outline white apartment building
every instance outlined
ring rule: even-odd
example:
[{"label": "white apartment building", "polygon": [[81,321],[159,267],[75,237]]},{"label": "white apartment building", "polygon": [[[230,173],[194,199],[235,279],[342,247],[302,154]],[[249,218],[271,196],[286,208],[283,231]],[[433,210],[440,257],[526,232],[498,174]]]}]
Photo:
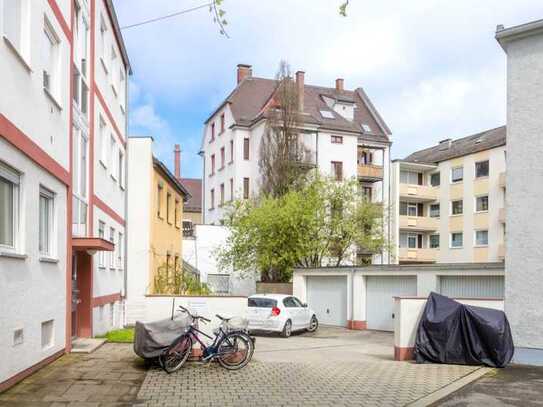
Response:
[{"label": "white apartment building", "polygon": [[402,160],[396,160],[392,162],[391,201],[393,216],[393,245],[395,249],[395,261],[401,264],[414,263],[482,263],[504,261],[505,213],[506,128],[504,126],[456,140],[447,139],[434,146],[414,153]]},{"label": "white apartment building", "polygon": [[[305,84],[305,72],[297,71],[295,79],[302,113],[303,123],[300,133],[304,147],[309,151],[296,159],[300,165],[318,168],[322,174],[336,177],[340,179],[357,178],[360,183],[361,192],[367,195],[372,201],[388,204],[388,190],[390,138],[391,133],[362,88],[346,91],[343,79],[337,79],[334,87],[323,87]],[[220,224],[224,214],[223,206],[227,201],[252,197],[259,193],[261,179],[259,163],[260,142],[265,131],[269,108],[277,86],[277,80],[253,77],[251,66],[239,64],[237,68],[237,86],[205,122],[201,149],[204,161],[203,176],[203,224]],[[374,262],[388,262],[381,256],[374,256]]]},{"label": "white apartment building", "polygon": [[91,336],[122,324],[122,303],[125,269],[125,211],[126,77],[130,69],[111,0],[0,0],[0,156],[0,310],[0,392],[71,349],[73,338]]}]

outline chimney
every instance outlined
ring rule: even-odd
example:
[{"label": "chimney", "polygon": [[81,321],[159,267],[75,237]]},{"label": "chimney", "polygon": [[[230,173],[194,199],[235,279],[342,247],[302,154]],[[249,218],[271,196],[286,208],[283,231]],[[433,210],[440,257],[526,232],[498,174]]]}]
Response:
[{"label": "chimney", "polygon": [[175,176],[178,180],[181,176],[181,170],[180,166],[181,150],[179,144],[175,144],[174,151],[174,162],[175,172]]},{"label": "chimney", "polygon": [[305,72],[303,71],[297,71],[296,74],[296,84],[298,96],[298,104],[300,112],[303,112],[304,108],[304,78]]},{"label": "chimney", "polygon": [[252,75],[252,67],[251,65],[243,64],[238,64],[237,67],[237,84],[239,84],[244,78],[253,76]]},{"label": "chimney", "polygon": [[452,139],[448,138],[449,139],[446,139],[439,141],[439,146],[438,150],[441,151],[446,150],[450,148],[452,143]]},{"label": "chimney", "polygon": [[336,91],[343,91],[344,89],[344,79],[342,78],[337,78],[336,81]]}]

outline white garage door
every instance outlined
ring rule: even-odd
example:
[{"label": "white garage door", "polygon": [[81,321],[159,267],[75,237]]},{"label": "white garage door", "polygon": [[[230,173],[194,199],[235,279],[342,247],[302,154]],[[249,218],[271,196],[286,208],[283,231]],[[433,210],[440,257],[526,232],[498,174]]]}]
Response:
[{"label": "white garage door", "polygon": [[504,276],[440,276],[440,293],[449,297],[458,298],[504,298]]},{"label": "white garage door", "polygon": [[315,312],[320,323],[325,325],[342,326],[346,326],[347,322],[347,276],[307,276],[307,294],[308,304]]},{"label": "white garage door", "polygon": [[366,280],[366,301],[367,323],[368,329],[390,331],[394,330],[393,311],[393,296],[417,296],[417,280],[415,276],[368,276]]}]

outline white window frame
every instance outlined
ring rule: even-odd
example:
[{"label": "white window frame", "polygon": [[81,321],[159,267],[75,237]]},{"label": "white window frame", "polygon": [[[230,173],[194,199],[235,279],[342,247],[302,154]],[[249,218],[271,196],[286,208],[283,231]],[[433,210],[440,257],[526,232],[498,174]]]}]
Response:
[{"label": "white window frame", "polygon": [[[480,194],[482,195],[475,196],[474,199],[474,209],[475,213],[488,213],[490,204],[489,195],[490,194]],[[477,202],[479,198],[483,198],[486,197],[487,199],[487,209],[485,210],[478,210],[477,207]]]},{"label": "white window frame", "polygon": [[[98,222],[98,237],[105,240],[106,223],[100,220]],[[104,268],[106,267],[105,262],[105,252],[100,250],[98,260],[98,264],[99,268]]]},{"label": "white window frame", "polygon": [[16,253],[19,248],[20,237],[19,234],[20,210],[20,204],[21,174],[7,165],[0,162],[0,176],[8,182],[12,184],[13,192],[13,199],[12,203],[13,207],[12,232],[13,230],[12,245],[2,244],[0,242],[0,251],[7,252]]},{"label": "white window frame", "polygon": [[[450,201],[450,211],[449,215],[452,216],[461,216],[464,214],[464,210],[463,199],[455,199]],[[462,212],[457,214],[454,214],[453,211],[453,206],[454,202],[458,202],[458,201],[462,202]]]},{"label": "white window frame", "polygon": [[18,38],[13,38],[11,34],[13,34],[6,31],[8,18],[6,16],[7,0],[2,1],[0,1],[0,14],[3,18],[3,25],[2,36],[9,45],[9,47],[16,55],[19,60],[27,70],[31,71],[29,62],[30,58],[29,51],[30,25],[30,5],[28,0],[9,0],[18,6],[18,16],[16,16],[18,20],[14,22],[16,27],[18,28]]},{"label": "white window frame", "polygon": [[[488,247],[489,243],[489,233],[488,229],[476,229],[478,230],[474,230],[474,247]],[[482,244],[478,243],[477,238],[477,233],[479,233],[480,232],[486,232],[486,244]]]},{"label": "white window frame", "polygon": [[[73,206],[73,211],[78,211],[77,219],[81,219],[80,209],[83,204],[85,207],[85,230],[83,231],[73,229],[73,218],[72,221],[72,233],[76,236],[85,236],[88,231],[88,212],[89,208],[88,201],[89,175],[90,169],[89,154],[90,148],[88,135],[81,129],[78,126],[74,125],[73,130],[73,168],[73,176],[77,175],[77,179],[72,179],[72,189],[73,201],[78,204]],[[84,143],[85,147],[85,165],[86,163],[84,181],[81,175],[82,163],[81,147]],[[84,223],[77,223],[77,225],[81,225]]]},{"label": "white window frame", "polygon": [[111,178],[115,181],[117,181],[117,176],[116,174],[117,170],[116,161],[118,160],[117,155],[117,144],[115,138],[113,134],[110,135],[109,162],[109,171]]},{"label": "white window frame", "polygon": [[[55,193],[48,189],[40,185],[39,198],[39,231],[38,235],[39,243],[39,252],[40,256],[50,258],[54,258],[56,250],[55,239],[56,224],[55,209]],[[41,208],[41,200],[42,198],[46,199],[49,203],[48,212],[47,216],[48,216],[47,232],[48,236],[47,248],[45,250],[40,247],[41,243],[41,224],[42,226],[41,217],[42,213]]]},{"label": "white window frame", "polygon": [[[441,173],[440,171],[436,171],[434,172],[429,174],[428,179],[428,185],[431,187],[435,188],[439,188],[441,184]],[[435,175],[439,175],[439,184],[435,185],[432,185],[432,176],[434,176]]]},{"label": "white window frame", "polygon": [[[440,247],[440,234],[438,233],[432,233],[434,234],[430,234],[428,238],[428,248],[433,249],[439,249]],[[438,246],[436,247],[432,247],[431,244],[432,237],[434,237],[437,236],[438,238]]]},{"label": "white window frame", "polygon": [[[436,219],[440,218],[441,214],[441,205],[439,201],[438,203],[432,204],[429,205],[428,210],[428,216],[432,218]],[[432,213],[432,206],[435,206],[433,205],[438,205],[439,207],[439,214],[437,216],[433,216]]]},{"label": "white window frame", "polygon": [[[458,184],[463,182],[464,178],[463,164],[459,166],[455,166],[451,168],[450,173],[450,183],[453,184]],[[455,170],[457,170],[460,169],[462,170],[462,178],[458,180],[453,180],[454,169]]]},{"label": "white window frame", "polygon": [[[407,248],[411,250],[416,249],[418,249],[418,235],[416,234],[408,234],[407,237]],[[411,247],[410,244],[411,239],[414,239],[414,247]]]},{"label": "white window frame", "polygon": [[100,16],[100,28],[99,26],[101,40],[102,52],[100,57],[100,61],[107,77],[108,73],[109,75],[109,70],[105,60],[105,55],[107,51],[108,47],[107,46],[107,35],[108,29],[106,21],[103,15],[101,13]]},{"label": "white window frame", "polygon": [[115,228],[111,227],[110,228],[110,233],[109,240],[114,246],[114,250],[109,253],[110,254],[110,258],[109,265],[110,269],[115,269],[115,259],[116,255],[117,245],[115,245],[115,237],[116,233]]},{"label": "white window frame", "polygon": [[[452,249],[462,249],[464,246],[463,232],[461,231],[457,231],[459,232],[451,232],[449,238],[449,248]],[[453,246],[453,235],[456,234],[461,234],[462,236],[462,245],[460,246]]]},{"label": "white window frame", "polygon": [[[412,217],[417,217],[419,216],[418,211],[418,204],[416,203],[407,202],[407,216]],[[411,215],[410,210],[413,209],[414,207],[415,213],[414,215]]]},{"label": "white window frame", "polygon": [[[44,63],[43,76],[48,75],[48,86],[46,86],[45,79],[43,85],[44,90],[49,97],[52,98],[55,104],[60,108],[59,97],[59,90],[58,81],[60,61],[60,39],[48,18],[44,14],[43,34],[46,36],[50,43],[50,49],[51,53],[48,53],[49,61],[41,61]],[[44,67],[50,68],[50,72]],[[51,62],[51,66],[47,65]]]}]

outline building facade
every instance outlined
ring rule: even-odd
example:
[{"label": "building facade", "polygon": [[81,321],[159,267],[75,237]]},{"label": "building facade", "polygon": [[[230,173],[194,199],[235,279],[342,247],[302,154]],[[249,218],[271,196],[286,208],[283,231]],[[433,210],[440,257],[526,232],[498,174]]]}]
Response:
[{"label": "building facade", "polygon": [[198,178],[185,178],[181,177],[181,151],[180,146],[176,143],[174,150],[174,170],[176,179],[179,181],[191,196],[184,202],[183,209],[183,234],[186,238],[192,236],[195,225],[202,224],[202,180]]},{"label": "building facade", "polygon": [[73,338],[92,336],[122,324],[125,266],[125,158],[127,77],[130,67],[112,4],[110,0],[3,0],[0,4],[0,31],[4,39],[0,42],[0,196],[0,309],[0,346],[3,363],[0,369],[0,390],[8,387],[44,364],[71,350]]},{"label": "building facade", "polygon": [[410,263],[480,263],[504,261],[505,252],[505,192],[506,128],[504,126],[456,140],[443,140],[436,146],[413,153],[403,160],[396,160],[392,162],[391,205],[394,214],[393,241],[396,262],[403,264]]},{"label": "building facade", "polygon": [[[300,127],[300,141],[304,148],[304,153],[294,158],[298,164],[317,169],[323,174],[341,179],[358,178],[361,192],[374,202],[388,204],[388,190],[390,138],[391,133],[362,88],[358,88],[353,91],[344,89],[343,79],[337,79],[335,88],[306,85],[304,72],[298,71],[295,79],[302,120]],[[260,146],[268,119],[268,112],[273,101],[278,81],[253,77],[251,65],[237,65],[237,86],[205,123],[202,145],[203,164],[203,203],[202,207],[203,223],[218,225],[225,214],[223,204],[235,199],[246,199],[258,195],[261,183],[259,163]],[[387,262],[383,255],[374,256],[374,261]]]},{"label": "building facade", "polygon": [[190,195],[176,177],[167,168],[164,164],[153,155],[152,145],[153,141],[151,137],[135,137],[128,140],[129,159],[128,168],[130,175],[128,189],[128,222],[131,226],[131,234],[136,237],[128,240],[128,266],[130,273],[127,278],[127,322],[134,323],[137,318],[145,295],[161,292],[167,278],[173,276],[173,271],[182,272],[182,233],[183,205]]},{"label": "building facade", "polygon": [[509,28],[497,27],[496,38],[507,55],[507,139],[508,144],[507,161],[507,192],[506,207],[508,224],[505,269],[505,309],[511,326],[515,344],[515,360],[520,363],[543,365],[543,315],[540,304],[541,293],[543,289],[543,265],[541,261],[543,254],[542,238],[543,234],[543,218],[539,213],[540,203],[543,198],[543,165],[539,153],[543,152],[543,84],[542,80],[543,64],[543,19],[518,26]]}]

